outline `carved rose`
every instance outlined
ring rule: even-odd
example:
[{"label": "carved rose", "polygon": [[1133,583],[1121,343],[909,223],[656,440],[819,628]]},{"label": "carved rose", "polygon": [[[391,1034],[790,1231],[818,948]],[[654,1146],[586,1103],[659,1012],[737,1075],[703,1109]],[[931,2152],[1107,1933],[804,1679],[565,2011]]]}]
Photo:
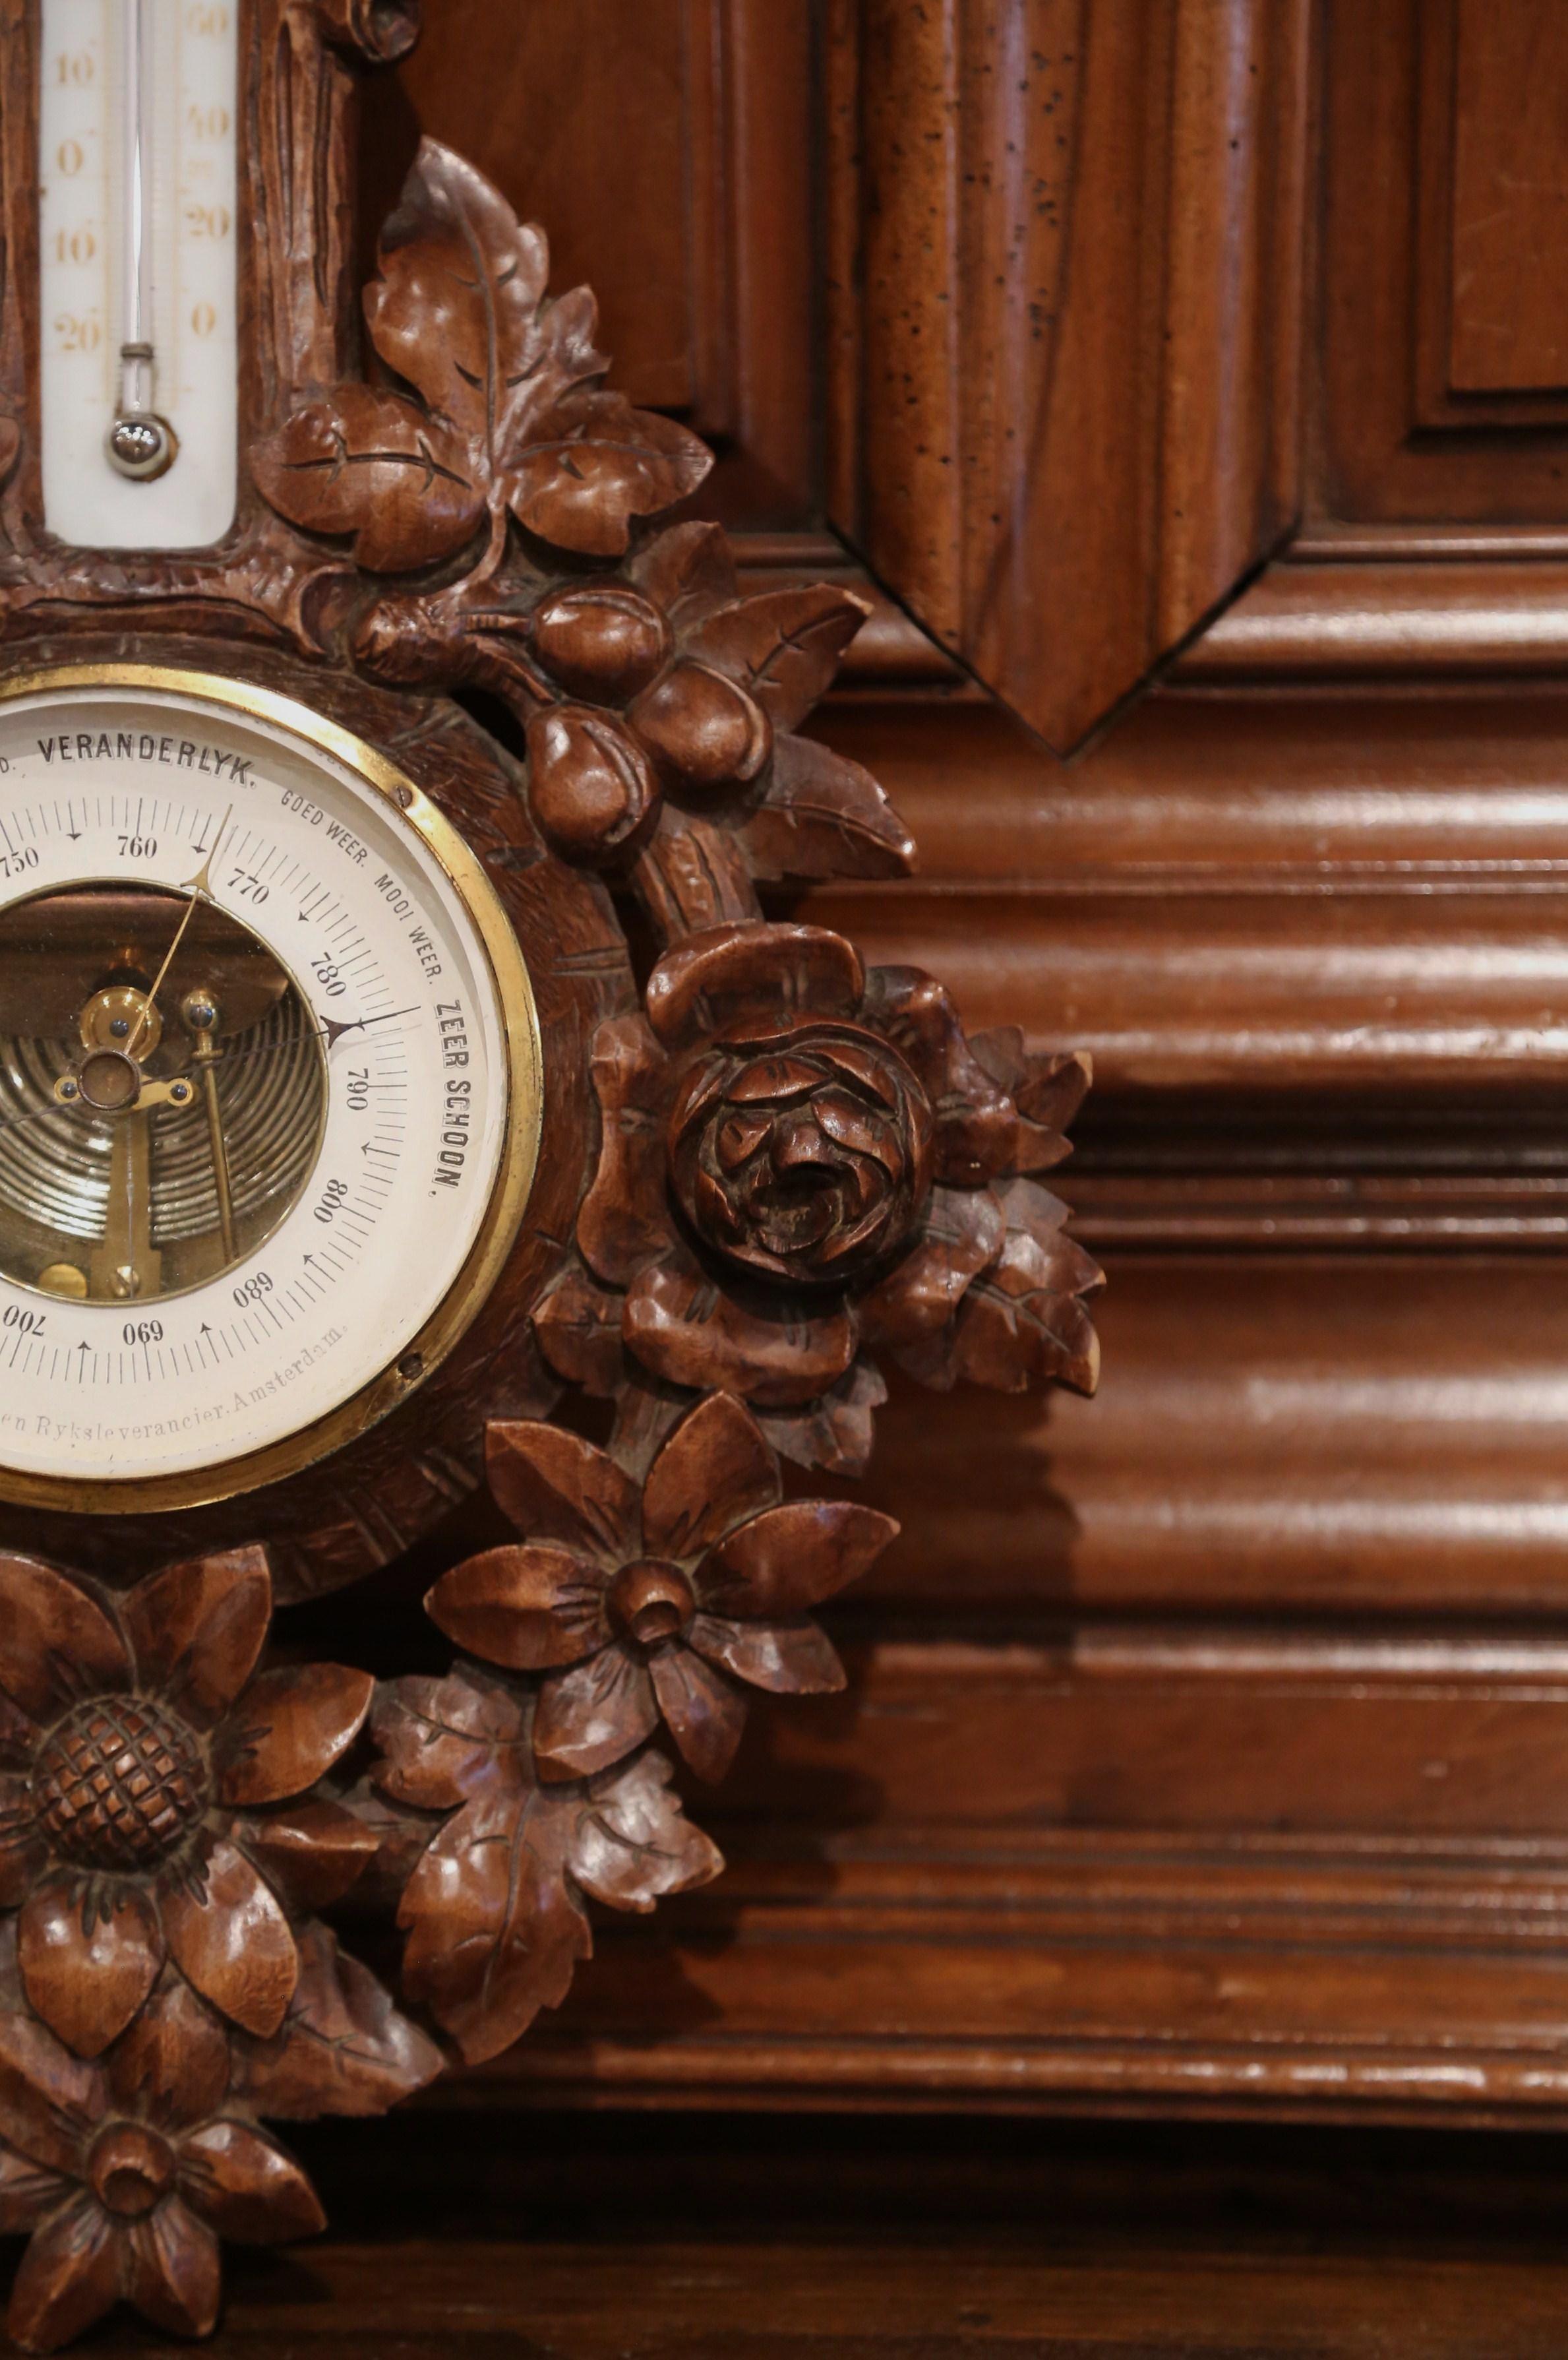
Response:
[{"label": "carved rose", "polygon": [[593,1775],[636,1750],[663,1721],[691,1766],[711,1782],[725,1773],[746,1722],[746,1687],[782,1693],[825,1693],[844,1686],[841,1664],[807,1610],[861,1576],[898,1531],[890,1518],[855,1503],[815,1500],[784,1504],[778,1459],[741,1403],[720,1393],[691,1409],[660,1449],[641,1486],[610,1455],[549,1424],[492,1425],[487,1451],[490,1490],[528,1545],[493,1549],[442,1576],[427,1601],[431,1617],[461,1647],[510,1670],[544,1675],[533,1726],[534,1754],[546,1779]]},{"label": "carved rose", "polygon": [[849,943],[824,929],[785,924],[715,927],[676,946],[654,968],[642,1016],[608,1021],[594,1037],[593,1076],[604,1121],[600,1163],[577,1225],[582,1267],[564,1277],[536,1316],[543,1350],[561,1372],[601,1393],[619,1390],[626,1352],[666,1383],[727,1390],[753,1404],[777,1447],[807,1463],[863,1466],[882,1384],[873,1358],[890,1358],[940,1389],[964,1379],[1016,1389],[1042,1377],[1093,1390],[1098,1350],[1083,1302],[1100,1273],[1064,1231],[1065,1208],[1030,1176],[1068,1153],[1063,1130],[1088,1084],[1085,1060],[1026,1057],[1016,1033],[966,1039],[945,991],[916,970],[865,970]]},{"label": "carved rose", "polygon": [[7,2322],[13,2340],[28,2351],[54,2351],[125,2300],[164,2333],[203,2336],[215,2324],[220,2295],[219,2234],[244,2243],[272,2243],[310,2235],[325,2225],[318,2198],[299,2164],[231,2097],[228,2045],[216,2021],[178,1978],[168,1979],[139,2019],[101,2063],[85,2063],[60,2046],[26,2010],[17,1971],[15,1930],[0,1932],[0,2229],[32,2234],[15,2282]]},{"label": "carved rose", "polygon": [[0,1907],[20,1907],[17,1956],[28,2001],[49,2026],[81,2056],[97,2057],[147,2001],[167,1959],[224,2018],[259,2037],[278,2031],[295,1989],[300,1965],[289,1906],[320,1907],[343,1896],[376,1849],[375,1836],[337,1803],[311,1792],[354,1740],[372,1701],[370,1677],[335,1665],[257,1671],[272,1610],[266,1553],[254,1548],[170,1566],[117,1599],[95,1585],[25,1557],[0,1556]]},{"label": "carved rose", "polygon": [[866,1026],[824,1022],[758,1027],[724,1040],[688,1067],[674,1092],[666,1128],[671,1186],[694,1232],[714,1251],[743,1267],[811,1284],[862,1271],[905,1242],[924,1210],[931,1183],[934,1119],[930,1100],[910,1065],[892,1043]]}]

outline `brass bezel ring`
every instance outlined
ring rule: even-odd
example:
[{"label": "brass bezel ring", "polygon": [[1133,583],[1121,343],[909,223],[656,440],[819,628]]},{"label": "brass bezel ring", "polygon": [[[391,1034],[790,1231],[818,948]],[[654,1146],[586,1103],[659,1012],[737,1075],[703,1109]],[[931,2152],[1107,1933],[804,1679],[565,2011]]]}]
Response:
[{"label": "brass bezel ring", "polygon": [[[0,1462],[0,1501],[56,1512],[105,1515],[188,1510],[211,1505],[294,1476],[356,1439],[412,1395],[439,1370],[478,1315],[504,1269],[520,1229],[537,1169],[542,1131],[543,1050],[533,989],[517,934],[483,865],[451,821],[404,772],[369,744],[294,698],[190,668],[114,662],[56,667],[19,674],[0,685],[0,708],[46,693],[121,688],[233,710],[280,730],[345,768],[422,838],[478,934],[498,1006],[506,1051],[506,1104],[495,1179],[478,1234],[453,1284],[422,1328],[399,1347],[396,1358],[337,1406],[286,1437],[235,1458],[173,1475],[83,1479],[38,1475]],[[411,1377],[402,1371],[417,1354],[419,1368]]]}]

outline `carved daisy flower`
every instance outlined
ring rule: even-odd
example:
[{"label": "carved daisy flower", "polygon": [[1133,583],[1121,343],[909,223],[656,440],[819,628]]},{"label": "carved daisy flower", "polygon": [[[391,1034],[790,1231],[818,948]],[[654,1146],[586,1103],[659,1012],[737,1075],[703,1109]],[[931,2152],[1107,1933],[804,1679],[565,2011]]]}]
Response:
[{"label": "carved daisy flower", "polygon": [[325,2224],[319,2200],[301,2169],[231,2096],[229,2047],[221,2027],[178,1979],[167,1977],[154,2001],[103,2063],[72,2058],[26,2010],[18,1983],[14,1928],[0,1932],[0,2230],[33,2233],[15,2282],[8,2319],[10,2335],[25,2349],[48,2352],[81,2333],[122,2300],[164,2332],[200,2335],[212,2332],[220,2296],[219,2234],[246,2243],[270,2243],[314,2234]]},{"label": "carved daisy flower", "polygon": [[299,1977],[299,1956],[283,1895],[300,1907],[321,1906],[347,1890],[376,1847],[374,1833],[312,1789],[356,1737],[373,1697],[368,1675],[321,1664],[257,1673],[272,1608],[266,1553],[251,1548],[169,1566],[120,1596],[27,1557],[0,1556],[0,1907],[19,1907],[18,1958],[27,1996],[38,2014],[80,2056],[97,2057],[142,2008],[168,1957],[222,2016],[261,2038],[279,2028]]},{"label": "carved daisy flower", "polygon": [[608,1453],[544,1423],[492,1426],[488,1454],[490,1489],[526,1542],[488,1552],[452,1569],[430,1591],[428,1609],[442,1631],[474,1655],[511,1670],[544,1674],[532,1731],[535,1755],[545,1778],[588,1777],[634,1751],[663,1721],[691,1766],[709,1781],[724,1775],[745,1727],[746,1687],[796,1694],[837,1690],[844,1678],[835,1650],[806,1611],[863,1574],[898,1531],[892,1519],[855,1503],[824,1501],[782,1502],[778,1460],[743,1404],[721,1393],[690,1411],[655,1459],[641,1487]]}]

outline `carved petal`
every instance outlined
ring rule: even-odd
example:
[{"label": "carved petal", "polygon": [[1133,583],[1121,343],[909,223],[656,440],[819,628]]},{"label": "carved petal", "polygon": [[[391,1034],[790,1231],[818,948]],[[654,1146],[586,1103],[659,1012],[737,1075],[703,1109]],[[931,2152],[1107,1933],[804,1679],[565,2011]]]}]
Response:
[{"label": "carved petal", "polygon": [[224,1737],[227,1760],[219,1783],[223,1799],[234,1806],[256,1806],[280,1801],[306,1791],[339,1759],[357,1736],[370,1708],[376,1685],[371,1676],[343,1666],[319,1664],[282,1667],[261,1675],[242,1696]]},{"label": "carved petal", "polygon": [[677,1427],[654,1461],[644,1488],[643,1542],[650,1555],[679,1560],[696,1557],[733,1525],[776,1503],[782,1494],[778,1464],[752,1416],[734,1396],[720,1393],[699,1404]]},{"label": "carved petal", "polygon": [[0,2018],[0,2134],[8,2147],[42,2169],[75,2178],[80,2170],[84,2142],[91,2136],[105,2109],[103,2070],[69,2056],[44,2026],[21,2005],[19,1994]]},{"label": "carved petal", "polygon": [[485,509],[485,486],[473,449],[463,439],[414,403],[385,388],[350,382],[294,411],[278,432],[254,446],[252,468],[264,497],[291,522],[315,533],[354,536],[354,555],[370,572],[400,573],[452,556],[472,538]]},{"label": "carved petal", "polygon": [[26,1897],[46,1854],[46,1846],[38,1831],[31,1803],[30,1782],[25,1775],[0,1773],[0,1908],[16,1907]]},{"label": "carved petal", "polygon": [[123,2291],[126,2300],[154,2325],[169,2333],[193,2337],[206,2337],[215,2326],[221,2298],[221,2260],[216,2236],[176,2195],[124,2232]]},{"label": "carved petal", "polygon": [[338,1803],[325,1798],[306,1798],[256,1819],[240,1821],[235,1838],[271,1882],[299,1908],[321,1909],[333,1906],[354,1887],[379,1850],[376,1831]]},{"label": "carved petal", "polygon": [[658,1710],[647,1666],[621,1644],[606,1647],[575,1668],[546,1679],[540,1691],[533,1728],[534,1751],[541,1776],[557,1779],[590,1775],[619,1761],[643,1742],[658,1724]]},{"label": "carved petal", "polygon": [[54,2351],[83,2333],[112,2308],[119,2295],[119,2238],[96,2201],[85,2192],[35,2232],[16,2277],[7,2316],[9,2333],[23,2349],[39,2353]]},{"label": "carved petal", "polygon": [[663,1648],[651,1659],[650,1672],[660,1711],[681,1754],[699,1776],[710,1783],[718,1783],[727,1772],[744,1730],[746,1714],[746,1699],[724,1674],[682,1645]]},{"label": "carved petal", "polygon": [[203,1889],[198,1894],[183,1885],[165,1892],[162,1905],[164,1927],[170,1950],[187,1979],[220,2013],[260,2038],[272,2035],[281,2023],[297,1980],[299,1964],[293,1937],[275,1895],[249,1861],[226,1839],[215,1846],[207,1863]]},{"label": "carved petal", "polygon": [[783,735],[777,741],[766,798],[737,830],[755,875],[761,878],[887,878],[907,873],[915,867],[916,844],[878,784],[866,770],[811,739]]},{"label": "carved petal", "polygon": [[[627,1297],[623,1327],[627,1345],[652,1372],[676,1384],[703,1391],[718,1388],[763,1405],[782,1406],[809,1401],[838,1382],[855,1357],[856,1330],[842,1309],[808,1313],[803,1296],[781,1294],[772,1298],[773,1317],[763,1316],[710,1282],[683,1252],[641,1274]],[[757,1289],[748,1299],[760,1305],[769,1300]]]},{"label": "carved petal", "polygon": [[527,1539],[554,1541],[615,1560],[637,1550],[638,1495],[634,1480],[605,1453],[570,1433],[543,1422],[492,1422],[486,1432],[486,1472],[496,1504]]},{"label": "carved petal", "polygon": [[71,2183],[59,2175],[40,2168],[23,2156],[0,2144],[0,2235],[24,2235],[33,2229],[70,2194]]},{"label": "carved petal", "polygon": [[78,1695],[122,1685],[129,1669],[125,1646],[103,1609],[74,1582],[38,1561],[7,1553],[0,1557],[0,1688],[36,1721],[49,1721]]},{"label": "carved petal", "polygon": [[165,2128],[180,2128],[214,2112],[223,2099],[229,2081],[230,2052],[228,2032],[180,1976],[166,1977],[109,2056],[106,2069],[111,2099],[122,2111],[137,2114]]},{"label": "carved petal", "polygon": [[460,1669],[443,1679],[411,1675],[379,1689],[373,1713],[373,1728],[383,1754],[374,1775],[384,1792],[418,1808],[452,1809],[493,1779],[497,1761],[505,1761],[522,1742],[522,1713],[514,1695],[500,1682]]},{"label": "carved petal", "polygon": [[[382,234],[378,278],[365,290],[365,311],[376,349],[398,375],[418,388],[430,407],[476,434],[505,415],[510,381],[543,359],[547,344],[539,315],[549,275],[548,245],[539,228],[520,224],[500,191],[466,160],[437,142],[425,140]],[[600,355],[588,354],[584,367],[603,366]]]},{"label": "carved petal", "polygon": [[604,1645],[610,1636],[604,1600],[605,1573],[564,1548],[548,1544],[524,1547],[503,1546],[465,1561],[444,1575],[426,1597],[426,1609],[440,1629],[467,1652],[513,1670],[542,1671],[574,1663]]},{"label": "carved petal", "polygon": [[835,1693],[844,1688],[845,1674],[834,1648],[822,1629],[807,1617],[781,1626],[736,1622],[703,1615],[694,1619],[688,1637],[691,1647],[747,1684],[776,1693],[797,1694]]},{"label": "carved petal", "polygon": [[163,1942],[156,1907],[142,1888],[125,1883],[90,1886],[79,1874],[57,1877],[35,1890],[23,1907],[18,1930],[18,1957],[25,1988],[31,2005],[65,2044],[85,2058],[99,2056],[133,2018],[151,1991],[163,1961]]},{"label": "carved petal", "polygon": [[571,1868],[579,1884],[603,1902],[621,1909],[648,1913],[661,1896],[691,1889],[713,1880],[724,1868],[723,1857],[712,1841],[686,1817],[671,1787],[672,1765],[654,1748],[632,1763],[592,1783],[571,1851]]},{"label": "carved petal", "polygon": [[123,1615],[143,1683],[163,1689],[171,1700],[201,1717],[215,1718],[231,1705],[251,1677],[266,1637],[271,1611],[271,1587],[266,1551],[255,1547],[176,1564],[141,1581],[124,1601]]},{"label": "carved petal", "polygon": [[705,1608],[717,1615],[769,1621],[800,1613],[860,1578],[899,1531],[893,1519],[858,1503],[834,1501],[796,1501],[766,1511],[724,1537],[698,1569],[697,1587]]},{"label": "carved petal", "polygon": [[863,1331],[868,1342],[907,1345],[945,1330],[971,1282],[997,1259],[1005,1241],[1007,1222],[1000,1202],[991,1189],[938,1189],[934,1190],[924,1232],[862,1305]]},{"label": "carved petal", "polygon": [[712,613],[687,639],[689,649],[746,686],[781,731],[792,730],[806,717],[832,683],[845,648],[871,610],[866,601],[842,586],[822,584],[771,590]]},{"label": "carved petal", "polygon": [[666,1204],[666,1159],[661,1120],[670,1071],[666,1056],[641,1015],[606,1020],[594,1033],[590,1071],[602,1118],[598,1167],[579,1215],[578,1240],[583,1256],[599,1277],[615,1286],[626,1287],[648,1262],[668,1251],[675,1231]]},{"label": "carved petal", "polygon": [[215,2120],[187,2136],[180,2147],[180,2188],[188,2202],[223,2236],[247,2244],[268,2244],[317,2234],[326,2226],[326,2216],[313,2188],[299,2164],[281,2147],[251,2125],[233,2120]]},{"label": "carved petal", "polygon": [[551,545],[582,554],[609,558],[621,555],[629,546],[632,522],[674,506],[700,486],[713,464],[711,450],[688,430],[659,413],[637,410],[617,392],[593,391],[568,396],[539,426],[527,448],[508,452],[511,508],[523,526]]},{"label": "carved petal", "polygon": [[858,955],[845,938],[825,928],[790,923],[766,924],[735,921],[691,935],[664,955],[653,971],[647,991],[648,1017],[658,1038],[670,1048],[691,1048],[734,1025],[802,1015],[853,1017],[858,1009],[866,978]]}]

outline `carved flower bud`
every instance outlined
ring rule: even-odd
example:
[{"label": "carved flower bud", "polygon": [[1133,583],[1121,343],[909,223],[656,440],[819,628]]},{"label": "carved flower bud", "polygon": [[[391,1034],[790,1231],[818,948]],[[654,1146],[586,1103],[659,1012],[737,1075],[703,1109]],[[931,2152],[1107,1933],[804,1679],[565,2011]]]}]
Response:
[{"label": "carved flower bud", "polygon": [[735,683],[693,660],[682,659],[637,699],[628,717],[659,759],[691,788],[712,789],[757,778],[772,751],[772,725],[757,702]]},{"label": "carved flower bud", "polygon": [[593,863],[611,863],[634,847],[657,815],[659,787],[647,756],[612,717],[581,706],[561,705],[537,715],[528,726],[528,739],[530,801],[539,825],[555,847],[568,858]]},{"label": "carved flower bud", "polygon": [[720,1042],[691,1067],[677,1088],[666,1131],[673,1188],[691,1227],[705,1244],[750,1271],[804,1284],[840,1280],[888,1254],[906,1240],[922,1214],[931,1184],[934,1121],[924,1090],[900,1053],[879,1035],[851,1024],[818,1023],[752,1042]]},{"label": "carved flower bud", "polygon": [[663,614],[642,593],[621,582],[608,581],[565,587],[550,594],[535,610],[532,619],[533,644],[541,661],[572,694],[604,702],[625,702],[648,685],[669,660],[671,634]]}]

